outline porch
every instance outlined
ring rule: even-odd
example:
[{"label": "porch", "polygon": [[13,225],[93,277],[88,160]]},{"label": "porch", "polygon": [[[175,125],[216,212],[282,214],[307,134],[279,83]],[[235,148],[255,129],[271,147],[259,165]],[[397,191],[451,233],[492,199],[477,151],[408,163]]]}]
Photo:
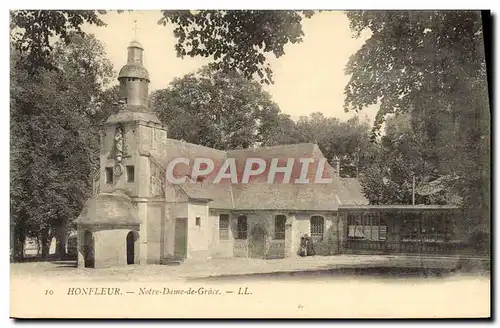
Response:
[{"label": "porch", "polygon": [[343,237],[342,252],[349,254],[407,254],[436,255],[480,255],[475,247],[468,242],[471,233],[470,228],[466,223],[463,211],[459,208],[454,206],[440,205],[365,205],[361,206],[339,206],[339,215],[344,223],[342,231]]}]

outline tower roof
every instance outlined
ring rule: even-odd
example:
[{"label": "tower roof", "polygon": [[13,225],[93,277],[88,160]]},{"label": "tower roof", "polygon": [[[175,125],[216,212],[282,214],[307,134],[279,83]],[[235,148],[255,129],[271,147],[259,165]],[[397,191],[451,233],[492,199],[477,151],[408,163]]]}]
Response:
[{"label": "tower roof", "polygon": [[100,193],[97,197],[89,199],[86,203],[80,215],[76,221],[79,224],[114,224],[133,225],[141,223],[137,214],[137,210],[128,196],[120,192],[116,192],[114,193]]},{"label": "tower roof", "polygon": [[135,78],[144,79],[150,82],[149,74],[147,70],[143,65],[143,53],[144,49],[141,43],[134,39],[129,44],[128,49],[128,53],[127,64],[122,67],[119,73],[118,79],[125,78]]},{"label": "tower roof", "polygon": [[[119,94],[120,100],[123,100],[126,105],[122,110],[145,113],[150,112],[148,109],[148,85],[150,81],[149,73],[143,64],[143,58],[144,50],[142,46],[137,40],[133,40],[129,45],[127,51],[127,62],[121,69],[118,75],[118,79],[120,82],[120,89]],[[113,120],[132,119],[132,117],[114,117]],[[151,117],[134,117],[134,119],[145,120],[151,120]],[[157,121],[157,119],[153,117],[153,119]]]},{"label": "tower roof", "polygon": [[131,77],[138,78],[146,79],[146,80],[150,81],[149,74],[147,70],[142,65],[134,64],[127,64],[122,67],[122,68],[119,73],[118,79],[123,78]]},{"label": "tower roof", "polygon": [[144,49],[142,45],[139,41],[135,40],[132,40],[129,45],[128,48],[133,48],[131,47],[137,48]]}]

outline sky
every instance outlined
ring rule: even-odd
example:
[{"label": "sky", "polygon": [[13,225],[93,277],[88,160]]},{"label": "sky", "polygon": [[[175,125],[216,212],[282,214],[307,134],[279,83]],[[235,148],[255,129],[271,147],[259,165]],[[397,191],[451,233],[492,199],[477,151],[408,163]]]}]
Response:
[{"label": "sky", "polygon": [[[365,108],[360,114],[343,112],[344,88],[350,78],[344,74],[344,69],[349,57],[361,47],[369,34],[365,32],[360,39],[354,38],[349,28],[349,22],[344,13],[339,11],[329,11],[316,14],[310,19],[303,19],[302,24],[304,33],[303,42],[296,44],[286,44],[284,55],[277,59],[273,54],[267,56],[274,74],[274,84],[263,86],[272,96],[273,100],[280,106],[281,111],[289,115],[294,119],[319,111],[328,117],[336,117],[343,121],[357,115],[372,122],[376,112],[376,107]],[[133,11],[124,13],[109,12],[101,17],[107,25],[106,27],[86,26],[84,31],[92,33],[103,43],[108,56],[115,68],[117,73],[125,63],[127,54],[126,48],[132,39],[137,39],[144,47],[144,65],[149,71],[151,80],[150,91],[166,88],[173,79],[195,71],[210,61],[204,57],[178,59],[175,50],[176,40],[173,35],[173,25],[159,26],[156,22],[162,17],[160,11]]]}]

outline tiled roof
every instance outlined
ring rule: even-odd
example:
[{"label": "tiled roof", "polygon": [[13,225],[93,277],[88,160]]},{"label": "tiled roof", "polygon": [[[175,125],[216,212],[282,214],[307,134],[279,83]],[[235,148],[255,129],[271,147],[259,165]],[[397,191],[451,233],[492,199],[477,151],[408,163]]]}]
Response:
[{"label": "tiled roof", "polygon": [[248,184],[241,184],[233,185],[233,192],[235,209],[248,210],[254,209],[271,210],[296,210],[335,211],[340,204],[337,199],[330,184],[284,184],[250,183]]},{"label": "tiled roof", "polygon": [[[314,163],[310,164],[307,177],[309,180],[313,180],[316,173],[317,164],[318,164],[317,160],[324,157],[321,153],[316,145],[311,143],[301,143],[303,144],[284,145],[280,146],[256,148],[240,150],[231,150],[227,152],[227,158],[235,158],[239,182],[242,177],[247,158],[256,158],[263,159],[266,163],[266,170],[260,175],[251,177],[249,182],[266,182],[268,177],[269,169],[272,158],[278,158],[278,166],[285,166],[289,158],[295,159],[290,180],[292,182],[299,178],[301,171],[302,163],[298,160],[301,158],[311,158],[316,160]],[[275,177],[275,182],[282,182],[283,174],[277,174]]]},{"label": "tiled roof", "polygon": [[[175,158],[182,157],[191,159],[191,166],[178,164],[174,171],[174,177],[179,178],[190,174],[194,158],[203,157],[212,159],[216,165],[214,171],[203,180],[194,183],[187,179],[180,186],[190,198],[199,199],[211,199],[209,207],[220,209],[246,209],[319,210],[334,211],[342,204],[367,204],[366,199],[361,195],[359,183],[353,179],[343,179],[338,177],[332,167],[327,163],[321,177],[334,179],[332,183],[322,184],[318,183],[298,184],[292,183],[300,176],[301,166],[298,158],[312,158],[316,161],[309,166],[308,177],[312,183],[316,172],[318,160],[324,157],[317,145],[309,143],[238,150],[222,151],[202,146],[176,140],[168,139],[166,154],[163,158],[155,156],[156,160],[165,167]],[[259,158],[265,160],[267,164],[264,173],[250,179],[250,183],[246,184],[239,183],[233,184],[228,180],[223,180],[219,183],[212,182],[221,166],[227,158],[235,158],[238,175],[238,182],[240,182],[247,158]],[[288,158],[294,158],[295,162],[289,184],[280,183],[283,174],[277,174],[275,183],[266,183],[268,174],[269,162],[274,158],[280,159],[278,166],[283,166]]]},{"label": "tiled roof", "polygon": [[186,193],[190,198],[203,199],[211,199],[210,207],[219,208],[233,208],[231,185],[227,180],[217,184],[211,183],[217,173],[217,169],[223,164],[226,158],[226,152],[203,146],[172,139],[167,139],[167,155],[160,158],[156,155],[158,161],[166,168],[169,162],[178,157],[186,158],[191,160],[190,166],[180,164],[176,165],[174,172],[174,177],[181,178],[191,174],[193,162],[196,157],[202,157],[211,159],[214,161],[216,169],[201,182],[192,183],[188,176],[186,182],[179,185]]},{"label": "tiled roof", "polygon": [[409,211],[416,210],[414,211],[431,210],[460,210],[460,207],[453,205],[422,205],[417,205],[343,205],[339,207],[338,211],[367,211],[372,210],[377,211],[381,210],[388,211],[392,210],[397,211]]},{"label": "tiled roof", "polygon": [[213,208],[225,209],[229,209],[234,208],[232,197],[232,187],[230,183],[217,184],[205,182],[191,183],[184,183],[179,185],[186,193],[190,198],[199,199],[211,199],[209,206]]},{"label": "tiled roof", "polygon": [[346,192],[339,195],[341,199],[343,204],[348,205],[346,204],[359,205],[364,205],[369,203],[367,199],[363,196],[362,187],[358,179],[354,178],[340,178],[340,182],[343,186],[343,190],[345,189]]}]

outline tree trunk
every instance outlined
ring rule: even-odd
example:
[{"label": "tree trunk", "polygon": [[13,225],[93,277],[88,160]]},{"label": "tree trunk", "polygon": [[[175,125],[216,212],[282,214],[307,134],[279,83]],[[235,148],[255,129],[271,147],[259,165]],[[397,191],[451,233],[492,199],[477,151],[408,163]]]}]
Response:
[{"label": "tree trunk", "polygon": [[50,228],[47,227],[42,230],[41,238],[42,246],[42,257],[43,259],[47,259],[49,255],[50,247],[50,245],[52,237],[50,233]]},{"label": "tree trunk", "polygon": [[22,261],[24,258],[24,248],[26,239],[26,235],[24,230],[22,229],[14,229],[14,233],[13,248],[13,252],[12,256],[14,261]]},{"label": "tree trunk", "polygon": [[41,237],[39,236],[38,235],[36,239],[37,245],[37,257],[41,257],[42,245],[41,241]]},{"label": "tree trunk", "polygon": [[56,254],[58,259],[63,259],[66,255],[67,235],[67,230],[66,226],[62,225],[60,226],[55,228],[56,246]]}]

